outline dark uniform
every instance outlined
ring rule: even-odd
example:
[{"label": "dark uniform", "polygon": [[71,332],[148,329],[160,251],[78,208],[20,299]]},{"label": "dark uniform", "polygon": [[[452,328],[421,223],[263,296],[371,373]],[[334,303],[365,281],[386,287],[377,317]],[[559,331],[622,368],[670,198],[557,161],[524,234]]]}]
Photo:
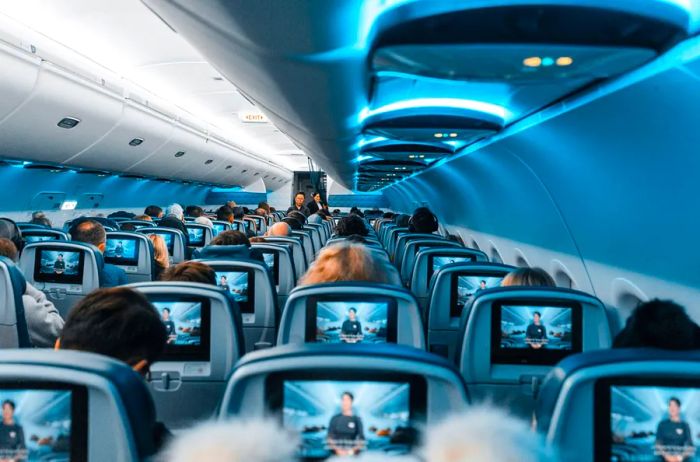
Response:
[{"label": "dark uniform", "polygon": [[174,322],[170,320],[166,321],[163,321],[164,327],[165,325],[167,335],[168,337],[176,335],[176,330]]},{"label": "dark uniform", "polygon": [[546,343],[542,341],[547,339],[546,327],[542,324],[537,325],[533,323],[527,327],[526,334],[526,339],[536,341],[532,343],[539,343],[543,345]]},{"label": "dark uniform", "polygon": [[124,249],[122,243],[118,243],[115,249],[115,257],[120,258],[122,258],[124,254]]},{"label": "dark uniform", "polygon": [[362,327],[360,322],[356,320],[352,321],[348,319],[348,320],[344,321],[341,327],[341,336],[348,336],[355,339],[360,340],[362,333]]},{"label": "dark uniform", "polygon": [[334,416],[329,423],[328,429],[327,438],[332,441],[335,445],[344,449],[349,449],[356,446],[357,441],[364,441],[363,427],[361,418],[357,416],[346,416],[341,413]]},{"label": "dark uniform", "polygon": [[308,217],[312,214],[311,213],[308,207],[304,205],[298,208],[294,205],[287,210],[287,214],[288,214],[293,211],[297,211],[302,213],[303,214],[307,217]]},{"label": "dark uniform", "polygon": [[7,459],[26,460],[24,453],[26,449],[25,440],[22,426],[17,424],[9,425],[0,422],[0,459]]},{"label": "dark uniform", "polygon": [[65,260],[56,260],[53,265],[55,274],[56,273],[61,273],[65,272]]},{"label": "dark uniform", "polygon": [[[680,455],[687,451],[688,454],[694,454],[694,450],[688,449],[693,447],[692,434],[688,423],[682,421],[676,422],[669,419],[665,419],[658,424],[655,443],[658,448],[658,452],[671,455]],[[686,461],[691,461],[694,457],[690,455],[682,460]]]}]

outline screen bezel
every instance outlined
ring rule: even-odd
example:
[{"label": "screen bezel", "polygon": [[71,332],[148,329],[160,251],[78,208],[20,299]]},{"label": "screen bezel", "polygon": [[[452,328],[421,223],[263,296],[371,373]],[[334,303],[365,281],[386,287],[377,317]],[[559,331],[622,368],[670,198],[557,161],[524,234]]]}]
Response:
[{"label": "screen bezel", "polygon": [[[582,306],[579,302],[558,300],[537,301],[516,298],[508,300],[497,300],[491,306],[491,356],[491,364],[514,365],[539,365],[552,366],[567,357],[582,351]],[[547,307],[572,308],[572,350],[549,350],[505,349],[500,347],[501,325],[501,311],[504,306],[524,306],[532,307]]]},{"label": "screen bezel", "polygon": [[[284,401],[284,381],[324,381],[347,382],[379,382],[409,383],[409,420],[411,427],[419,430],[424,428],[427,421],[427,399],[428,395],[427,382],[424,376],[416,374],[384,372],[373,369],[358,369],[350,372],[330,371],[299,371],[275,372],[268,375],[265,379],[265,393],[267,409],[273,415],[277,416],[282,426],[284,421],[283,411]],[[301,460],[324,460],[330,457],[319,458],[301,458],[297,457]],[[421,431],[417,439],[416,445],[420,444],[421,437],[423,436]],[[391,461],[391,456],[386,457]]]},{"label": "screen bezel", "polygon": [[107,236],[107,241],[113,240],[130,241],[135,242],[135,257],[132,259],[118,259],[115,257],[107,257],[105,254],[104,258],[105,262],[111,264],[118,266],[138,266],[139,262],[140,250],[140,240],[136,238],[130,237],[120,238]]},{"label": "screen bezel", "polygon": [[264,261],[263,262],[268,269],[272,271],[273,281],[276,286],[279,286],[279,263],[280,257],[278,251],[270,250],[261,250],[261,254],[266,255],[264,254],[269,254],[273,255],[274,261],[274,268],[270,269]]},{"label": "screen bezel", "polygon": [[[227,227],[226,224],[222,223],[213,223],[212,230],[212,234],[214,237],[223,232],[227,231]],[[221,226],[221,230],[215,232],[215,230],[219,228]]]},{"label": "screen bezel", "polygon": [[[188,242],[190,247],[203,247],[205,246],[206,238],[206,229],[203,227],[191,226],[187,226],[186,224],[186,228],[188,232]],[[196,241],[192,241],[189,235],[189,230],[193,229],[191,230],[197,230],[201,231],[202,235],[202,236],[201,240]]]},{"label": "screen bezel", "polygon": [[310,343],[325,343],[323,342],[317,342],[317,306],[319,302],[366,303],[387,303],[387,335],[385,343],[392,344],[397,343],[398,331],[398,305],[396,300],[392,298],[372,295],[352,295],[348,296],[311,296],[306,299],[305,322],[305,342]]},{"label": "screen bezel", "polygon": [[[435,273],[434,269],[434,257],[442,258],[446,257],[465,258],[469,258],[469,261],[454,262],[457,263],[474,263],[476,256],[474,255],[459,255],[439,254],[430,254],[428,257],[427,277],[428,285],[434,273]],[[416,256],[418,253],[416,251]]]},{"label": "screen bezel", "polygon": [[57,391],[62,392],[67,391],[71,392],[71,420],[70,443],[70,462],[88,462],[88,391],[86,386],[66,383],[55,383],[47,381],[24,380],[22,381],[9,381],[0,383],[0,393],[5,390],[10,391]]},{"label": "screen bezel", "polygon": [[[26,230],[22,233],[22,237],[24,241],[28,244],[37,242],[41,242],[60,241],[60,237],[55,234],[48,232],[37,230],[31,229],[33,230]],[[45,238],[47,237],[51,239],[30,240],[33,238]]]},{"label": "screen bezel", "polygon": [[461,318],[462,312],[457,310],[458,284],[458,277],[499,277],[504,278],[508,273],[508,271],[496,270],[475,270],[463,271],[462,270],[451,273],[450,290],[450,318]]},{"label": "screen bezel", "polygon": [[[255,313],[255,274],[254,270],[247,268],[227,267],[215,266],[214,269],[215,273],[219,273],[237,272],[241,273],[246,272],[248,275],[248,300],[244,303],[237,301],[235,302],[238,304],[239,310],[242,314],[251,314]],[[216,277],[217,282],[217,287],[219,287],[218,282],[220,276],[217,274]],[[227,289],[225,293],[227,293],[233,296]],[[266,266],[264,262],[261,263]]]},{"label": "screen bezel", "polygon": [[[150,302],[167,303],[201,303],[201,343],[197,347],[181,345],[166,345],[164,352],[156,362],[209,362],[211,357],[211,304],[209,299],[204,297],[190,296],[181,296],[174,300],[172,295],[156,294],[145,294]],[[160,319],[161,314],[157,307],[154,306]]]},{"label": "screen bezel", "polygon": [[673,378],[666,377],[658,378],[648,377],[617,376],[597,379],[594,385],[593,397],[594,401],[593,418],[594,425],[593,429],[594,443],[593,448],[594,462],[610,462],[612,447],[612,432],[610,415],[611,411],[611,387],[616,386],[674,388],[696,388],[700,393],[700,380],[696,380],[685,377]]},{"label": "screen bezel", "polygon": [[[82,285],[84,277],[84,271],[85,257],[86,253],[85,249],[60,247],[43,246],[35,249],[34,273],[33,278],[35,282],[72,285]],[[44,251],[53,252],[66,253],[70,252],[79,253],[78,274],[69,276],[41,273],[41,257]],[[59,277],[51,277],[53,276],[61,276]]]}]

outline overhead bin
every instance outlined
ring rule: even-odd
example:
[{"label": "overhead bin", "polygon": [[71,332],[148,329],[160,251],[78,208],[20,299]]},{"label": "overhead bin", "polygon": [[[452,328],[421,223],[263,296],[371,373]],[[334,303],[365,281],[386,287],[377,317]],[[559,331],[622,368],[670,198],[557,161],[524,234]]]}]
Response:
[{"label": "overhead bin", "polygon": [[472,141],[494,133],[502,128],[501,121],[488,120],[462,115],[440,113],[442,114],[410,115],[399,116],[371,123],[365,125],[364,134],[382,136],[395,140],[417,142]]},{"label": "overhead bin", "polygon": [[0,99],[0,122],[27,99],[35,85],[38,77],[41,60],[37,57],[33,57],[23,52],[18,51],[0,44],[0,77],[0,94],[3,96]]}]

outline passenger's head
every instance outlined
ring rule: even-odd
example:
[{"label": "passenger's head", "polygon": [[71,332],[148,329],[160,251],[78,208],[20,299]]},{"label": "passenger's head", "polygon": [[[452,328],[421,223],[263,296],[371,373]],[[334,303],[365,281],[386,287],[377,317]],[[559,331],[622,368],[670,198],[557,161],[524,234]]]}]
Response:
[{"label": "passenger's head", "polygon": [[244,217],[248,212],[247,213],[247,208],[243,207],[234,207],[232,210],[234,218],[235,219],[240,220],[244,218]]},{"label": "passenger's head", "polygon": [[151,222],[153,221],[152,217],[144,214],[145,215],[138,215],[133,217],[134,220],[148,221]]},{"label": "passenger's head", "polygon": [[552,277],[544,270],[540,268],[531,268],[519,268],[507,274],[501,282],[501,286],[505,287],[510,286],[521,286],[544,287],[555,287],[556,285]]},{"label": "passenger's head", "polygon": [[170,267],[162,274],[161,281],[168,281],[191,282],[216,285],[216,273],[211,267],[201,262],[190,261],[186,261]]},{"label": "passenger's head", "polygon": [[314,192],[312,197],[315,202],[321,202],[321,196],[319,192]]},{"label": "passenger's head", "polygon": [[150,205],[145,208],[144,213],[144,214],[149,216],[153,218],[160,218],[164,215],[163,210],[162,208],[156,205]]},{"label": "passenger's head", "polygon": [[258,209],[260,209],[264,210],[266,215],[271,213],[271,208],[268,203],[263,201],[258,204]]},{"label": "passenger's head", "polygon": [[32,213],[32,217],[30,221],[30,223],[44,226],[48,228],[52,228],[52,224],[51,222],[45,214],[44,212],[40,211],[36,211]]},{"label": "passenger's head", "polygon": [[167,339],[166,331],[156,310],[142,293],[124,287],[99,289],[84,298],[70,311],[57,344],[57,348],[97,353],[123,361],[139,372],[146,373],[151,365],[159,358],[165,347]]},{"label": "passenger's head", "polygon": [[212,246],[244,245],[250,248],[250,242],[247,236],[243,233],[239,231],[229,230],[220,233],[208,244]]},{"label": "passenger's head", "polygon": [[294,218],[295,219],[301,223],[302,225],[306,223],[307,221],[307,217],[302,213],[298,211],[293,211],[288,214],[288,217]]},{"label": "passenger's head", "polygon": [[237,207],[237,203],[235,201],[231,200],[232,201],[227,201],[226,204],[223,205],[226,206],[232,209],[236,207]]},{"label": "passenger's head", "polygon": [[14,262],[18,260],[18,250],[14,243],[10,240],[6,238],[0,238],[0,256],[8,258]]},{"label": "passenger's head", "polygon": [[393,219],[393,218],[395,214],[391,212],[385,212],[382,216],[382,218],[389,219]]},{"label": "passenger's head", "polygon": [[168,206],[166,215],[168,216],[172,216],[180,220],[184,220],[184,211],[181,205],[175,203]]},{"label": "passenger's head", "polygon": [[292,230],[288,223],[283,222],[279,222],[272,225],[267,231],[265,235],[269,237],[287,237],[291,235]]},{"label": "passenger's head", "polygon": [[300,191],[296,194],[294,199],[294,203],[296,207],[301,207],[304,205],[305,199],[305,193]]},{"label": "passenger's head", "polygon": [[295,218],[291,217],[286,217],[281,221],[284,223],[288,225],[292,230],[297,230],[295,231],[301,230],[303,229],[303,225],[300,221]]},{"label": "passenger's head", "polygon": [[415,210],[408,223],[409,232],[420,233],[432,233],[438,230],[438,221],[436,216],[426,207],[420,207]]},{"label": "passenger's head", "polygon": [[655,299],[641,304],[635,309],[627,320],[625,327],[615,338],[613,342],[613,348],[631,348],[648,347],[675,350],[687,350],[700,349],[700,328],[687,314],[683,307],[669,300]]},{"label": "passenger's head", "polygon": [[171,441],[166,449],[156,460],[160,462],[190,462],[194,461],[209,462],[287,462],[295,459],[295,453],[300,443],[298,435],[294,435],[285,429],[275,420],[245,419],[202,423],[195,427],[178,433]]},{"label": "passenger's head", "polygon": [[456,462],[479,461],[517,462],[553,462],[558,459],[540,435],[531,431],[529,423],[511,416],[501,409],[489,405],[473,406],[467,411],[453,416],[438,424],[427,427],[421,452],[424,459],[431,462]]},{"label": "passenger's head", "polygon": [[21,231],[18,227],[14,221],[8,218],[0,218],[0,238],[5,238],[11,240],[19,252],[23,246],[23,241]]},{"label": "passenger's head", "polygon": [[335,231],[337,236],[345,236],[358,235],[365,236],[369,234],[369,231],[363,219],[356,215],[349,215],[349,216],[341,218],[338,223]]},{"label": "passenger's head", "polygon": [[102,252],[104,252],[106,243],[106,232],[102,224],[93,220],[88,219],[79,221],[72,226],[69,232],[73,241],[76,241],[90,244],[96,247]]},{"label": "passenger's head", "polygon": [[167,268],[170,266],[169,253],[164,239],[159,235],[155,234],[151,234],[147,237],[152,241],[154,250],[154,259],[157,264],[162,268]]},{"label": "passenger's head", "polygon": [[204,210],[200,206],[194,205],[190,205],[186,207],[185,212],[187,216],[195,218],[202,216],[204,214]]},{"label": "passenger's head", "polygon": [[216,214],[217,220],[232,223],[234,220],[234,216],[233,211],[230,207],[226,206],[223,206],[218,209],[217,208]]},{"label": "passenger's head", "polygon": [[363,245],[344,243],[340,243],[322,249],[317,258],[300,281],[300,285],[308,285],[322,283],[345,281],[361,281],[383,283],[395,283],[390,266],[384,262],[373,252]]},{"label": "passenger's head", "polygon": [[198,216],[194,221],[195,223],[200,224],[206,226],[210,228],[213,228],[213,224],[211,220],[208,217],[204,216]]}]

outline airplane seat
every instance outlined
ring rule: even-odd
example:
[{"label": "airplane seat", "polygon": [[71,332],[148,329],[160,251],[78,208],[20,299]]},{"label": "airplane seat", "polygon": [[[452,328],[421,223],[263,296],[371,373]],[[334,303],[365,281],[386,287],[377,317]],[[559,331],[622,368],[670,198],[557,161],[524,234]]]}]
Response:
[{"label": "airplane seat", "polygon": [[119,229],[127,231],[133,229],[137,230],[143,228],[152,228],[157,227],[156,223],[152,221],[142,220],[123,220],[118,222]]},{"label": "airplane seat", "polygon": [[39,290],[43,291],[54,304],[64,319],[72,307],[91,292],[101,287],[102,271],[104,264],[103,254],[95,247],[86,243],[71,241],[43,241],[27,244],[22,251],[19,265],[27,281]]},{"label": "airplane seat", "polygon": [[225,221],[212,220],[213,227],[212,230],[212,236],[215,237],[220,233],[226,231],[231,230],[231,225],[229,222]]},{"label": "airplane seat", "polygon": [[247,218],[251,218],[254,220],[256,227],[256,233],[259,237],[266,233],[268,226],[266,218],[262,216],[258,215],[248,215]]},{"label": "airplane seat", "polygon": [[29,335],[22,297],[26,290],[26,280],[19,269],[10,259],[0,256],[0,305],[1,309],[0,314],[0,348],[4,349],[11,348],[30,348],[32,344]]},{"label": "airplane seat", "polygon": [[392,261],[394,257],[394,253],[399,236],[405,234],[409,234],[409,227],[397,227],[390,230],[386,236],[384,244],[389,254],[392,259]]},{"label": "airplane seat", "polygon": [[26,230],[46,230],[51,229],[46,226],[39,224],[35,223],[23,222],[15,222],[16,226],[23,232]]},{"label": "airplane seat", "polygon": [[401,261],[402,260],[406,244],[411,241],[418,239],[428,239],[452,242],[447,240],[445,237],[438,234],[428,233],[414,233],[403,233],[397,236],[394,244],[390,249],[390,253],[397,269],[400,269]]},{"label": "airplane seat", "polygon": [[[277,338],[277,345],[292,343],[395,343],[425,349],[424,331],[418,305],[413,295],[405,289],[389,285],[360,282],[336,282],[299,287],[293,290],[283,311]],[[356,328],[354,321],[350,316],[357,320]],[[354,313],[350,314],[350,309],[354,309]]]},{"label": "airplane seat", "polygon": [[259,235],[258,233],[257,220],[249,216],[245,216],[242,221],[243,221],[244,227],[246,230],[250,230],[253,234],[254,235]]},{"label": "airplane seat", "polygon": [[427,248],[465,248],[460,243],[444,239],[424,238],[408,240],[405,245],[396,262],[398,268],[403,282],[406,286],[409,284],[415,260],[416,253]]},{"label": "airplane seat", "polygon": [[27,460],[134,461],[149,460],[157,451],[154,435],[156,417],[154,405],[144,380],[125,363],[97,354],[76,351],[16,350],[2,350],[0,354],[0,385],[4,399],[11,399],[16,405],[15,415],[18,423],[24,427],[26,451],[16,459]]},{"label": "airplane seat", "polygon": [[34,242],[58,240],[62,241],[66,241],[70,240],[70,236],[67,233],[60,230],[45,228],[41,229],[37,228],[31,228],[27,229],[22,229],[21,232],[24,242],[29,243]]},{"label": "airplane seat", "polygon": [[283,307],[289,295],[296,285],[297,278],[293,260],[291,244],[265,242],[252,244],[252,248],[261,252],[267,266],[270,271],[277,290],[278,302],[278,306]]},{"label": "airplane seat", "polygon": [[220,259],[199,259],[195,260],[206,264],[215,270],[218,286],[227,289],[237,303],[242,316],[246,351],[252,351],[258,348],[263,348],[275,345],[276,331],[280,315],[277,300],[277,294],[272,276],[266,264],[260,261],[240,259],[236,260]]},{"label": "airplane seat", "polygon": [[387,222],[383,222],[380,226],[377,232],[377,235],[379,239],[383,244],[384,240],[384,239],[389,230],[395,228],[397,225],[392,221],[394,220],[388,220]]},{"label": "airplane seat", "polygon": [[302,242],[302,246],[304,251],[307,264],[307,268],[314,261],[316,253],[310,231],[308,230],[301,230],[299,231],[292,231],[292,236],[297,236]]},{"label": "airplane seat", "polygon": [[153,242],[144,234],[133,232],[107,232],[107,238],[104,256],[105,262],[121,267],[125,271],[128,282],[130,283],[151,281],[155,273],[155,264]]},{"label": "airplane seat", "polygon": [[185,226],[187,230],[188,234],[188,241],[190,247],[200,248],[208,246],[213,237],[212,228],[208,226],[200,224],[194,223],[186,223]]},{"label": "airplane seat", "polygon": [[303,225],[303,230],[307,231],[310,234],[313,245],[314,253],[315,256],[320,249],[321,249],[323,245],[322,240],[320,234],[320,230],[317,228],[308,224]]},{"label": "airplane seat", "polygon": [[271,237],[265,237],[265,242],[274,244],[277,243],[290,245],[292,249],[292,255],[294,263],[294,268],[296,272],[295,282],[307,271],[307,263],[302,242],[299,237],[295,236],[283,237],[269,236]]},{"label": "airplane seat", "polygon": [[230,225],[231,230],[238,231],[240,231],[244,233],[246,232],[247,226],[244,222],[243,220],[234,220]]},{"label": "airplane seat", "polygon": [[170,257],[170,262],[173,264],[177,264],[186,260],[185,237],[181,230],[170,228],[164,228],[156,227],[154,228],[145,228],[137,229],[136,232],[148,235],[153,234],[161,236],[164,240]]},{"label": "airplane seat", "polygon": [[[429,351],[455,361],[460,357],[459,352],[462,339],[466,316],[464,312],[468,310],[473,299],[480,290],[481,281],[486,281],[486,288],[499,286],[502,278],[515,268],[509,265],[491,263],[484,261],[474,261],[468,260],[463,262],[448,263],[441,266],[433,273],[429,291],[427,291],[424,319],[426,319],[426,326]],[[481,258],[480,252],[476,251],[462,253],[465,258]],[[442,262],[437,257],[433,257],[432,264],[439,266]],[[457,258],[452,255],[448,258]]]},{"label": "airplane seat", "polygon": [[513,411],[528,415],[532,412],[533,398],[544,377],[558,361],[573,353],[609,348],[613,341],[605,306],[599,299],[586,293],[564,288],[540,287],[498,287],[484,290],[476,295],[469,310],[463,310],[462,318],[466,320],[457,364],[469,387],[472,396],[510,404]]},{"label": "airplane seat", "polygon": [[286,429],[303,435],[299,455],[315,459],[325,459],[331,454],[325,441],[330,421],[338,413],[341,396],[347,392],[354,396],[353,408],[356,415],[365,422],[363,426],[369,452],[400,454],[410,451],[411,443],[418,439],[420,429],[428,428],[455,412],[464,412],[471,402],[463,381],[453,366],[443,359],[420,350],[400,345],[315,345],[287,345],[246,355],[238,364],[229,381],[222,403],[219,420],[227,420],[234,416],[242,419],[278,416]]},{"label": "airplane seat", "polygon": [[[370,238],[365,237],[365,241],[364,245],[380,250],[386,253],[384,249],[379,242]],[[334,236],[326,242],[326,246],[328,246],[340,243],[349,242],[347,237],[343,236]]]},{"label": "airplane seat", "polygon": [[[535,414],[538,431],[546,435],[547,443],[562,449],[562,460],[577,462],[596,460],[664,460],[658,452],[657,443],[669,454],[677,454],[688,450],[692,451],[683,460],[695,460],[695,448],[678,447],[684,431],[690,430],[689,441],[695,440],[697,433],[697,406],[700,389],[700,352],[662,350],[646,348],[592,351],[574,355],[560,362],[547,376],[539,392]],[[672,397],[680,401],[680,423],[664,431],[659,424],[663,421],[669,422],[669,403]],[[678,433],[681,437],[669,440],[668,431]]]},{"label": "airplane seat", "polygon": [[231,295],[223,289],[206,284],[182,282],[149,282],[129,285],[145,295],[163,317],[165,309],[169,310],[167,315],[173,323],[173,332],[162,358],[151,366],[150,390],[154,398],[158,416],[169,428],[185,428],[200,420],[210,418],[220,402],[228,376],[237,360],[245,354],[245,344],[241,314],[237,303]]}]

